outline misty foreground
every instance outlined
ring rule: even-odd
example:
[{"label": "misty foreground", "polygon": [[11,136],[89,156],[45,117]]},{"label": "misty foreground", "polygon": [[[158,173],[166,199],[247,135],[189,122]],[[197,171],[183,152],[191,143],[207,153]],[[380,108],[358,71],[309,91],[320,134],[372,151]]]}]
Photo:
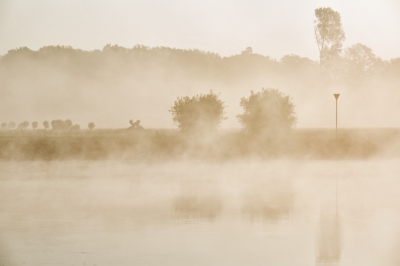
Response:
[{"label": "misty foreground", "polygon": [[0,161],[0,265],[10,266],[31,265],[88,265],[92,266],[169,265],[286,265],[395,266],[399,265],[400,229],[400,197],[398,192],[400,165],[397,159],[371,160],[254,160],[215,162],[181,161],[131,163],[117,160],[99,161],[68,160],[64,161]]},{"label": "misty foreground", "polygon": [[393,158],[400,158],[400,129],[340,129],[336,140],[335,130],[329,129],[296,129],[287,136],[260,140],[253,138],[238,130],[226,130],[212,136],[192,136],[183,134],[175,130],[165,130],[147,130],[137,131],[115,130],[105,130],[70,132],[60,132],[39,130],[33,131],[6,131],[0,132],[0,160],[53,160],[76,159],[93,160],[116,159],[151,160],[186,159],[217,160],[224,160],[248,158],[267,158],[320,159],[364,159],[380,157]]}]

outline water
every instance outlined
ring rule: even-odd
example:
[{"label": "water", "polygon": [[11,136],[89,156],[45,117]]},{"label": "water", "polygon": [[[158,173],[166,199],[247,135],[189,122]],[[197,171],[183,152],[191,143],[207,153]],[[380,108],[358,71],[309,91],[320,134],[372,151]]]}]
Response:
[{"label": "water", "polygon": [[21,162],[0,162],[0,265],[220,265],[400,265],[400,203],[399,182],[400,165],[398,160],[352,161],[278,161],[244,161],[216,163],[204,163],[192,161],[152,163],[109,161]]}]

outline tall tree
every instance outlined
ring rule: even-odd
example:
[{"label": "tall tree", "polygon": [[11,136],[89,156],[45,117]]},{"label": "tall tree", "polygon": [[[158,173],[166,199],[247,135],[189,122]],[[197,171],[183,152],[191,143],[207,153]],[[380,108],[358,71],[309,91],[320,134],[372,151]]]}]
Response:
[{"label": "tall tree", "polygon": [[345,34],[342,27],[341,18],[340,14],[330,8],[323,7],[325,8],[319,8],[315,10],[316,21],[314,19],[314,28],[315,36],[317,44],[319,51],[320,63],[321,69],[326,69],[330,66],[333,61],[339,57],[342,50],[342,45],[345,39]]}]

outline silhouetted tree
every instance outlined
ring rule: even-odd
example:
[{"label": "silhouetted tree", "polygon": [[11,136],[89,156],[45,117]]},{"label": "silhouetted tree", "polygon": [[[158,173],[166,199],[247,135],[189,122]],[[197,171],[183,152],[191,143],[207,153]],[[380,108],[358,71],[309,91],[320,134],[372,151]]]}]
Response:
[{"label": "silhouetted tree", "polygon": [[95,126],[96,125],[92,122],[91,121],[88,125],[88,127],[90,130],[94,130],[93,129]]},{"label": "silhouetted tree", "polygon": [[58,131],[65,131],[69,128],[66,123],[65,121],[61,120],[52,120],[51,122],[51,126],[53,130]]},{"label": "silhouetted tree", "polygon": [[252,136],[257,137],[276,137],[290,132],[295,125],[297,119],[295,115],[294,106],[289,97],[274,89],[264,89],[260,92],[254,94],[253,90],[248,98],[242,98],[239,105],[242,107],[244,112],[237,116],[245,131]]},{"label": "silhouetted tree", "polygon": [[8,123],[4,122],[1,124],[1,128],[2,130],[7,129],[7,124]]},{"label": "silhouetted tree", "polygon": [[16,123],[14,122],[9,122],[8,125],[9,130],[10,129],[14,129],[16,127]]},{"label": "silhouetted tree", "polygon": [[254,53],[253,52],[253,51],[252,47],[246,47],[246,49],[240,53],[243,55],[246,55]]},{"label": "silhouetted tree", "polygon": [[20,130],[24,130],[25,129],[29,126],[29,122],[25,121],[23,122],[18,125],[18,129]]},{"label": "silhouetted tree", "polygon": [[378,59],[370,48],[362,44],[359,43],[345,49],[344,54],[344,65],[345,77],[350,84],[355,85],[361,85],[364,81],[368,73],[374,65],[378,60]]},{"label": "silhouetted tree", "polygon": [[43,125],[45,129],[46,131],[48,127],[49,129],[49,122],[48,121],[44,121],[43,124]]},{"label": "silhouetted tree", "polygon": [[345,34],[343,30],[341,21],[341,17],[339,13],[329,8],[323,7],[325,8],[317,8],[315,11],[316,20],[314,22],[314,28],[315,36],[317,44],[319,50],[320,64],[322,70],[325,70],[324,73],[332,77],[332,75],[336,75],[335,65],[339,59],[342,49],[342,45],[345,39]]},{"label": "silhouetted tree", "polygon": [[37,128],[38,124],[35,120],[33,123],[32,121],[32,126],[34,130]]},{"label": "silhouetted tree", "polygon": [[172,113],[173,120],[174,122],[182,132],[198,133],[202,133],[217,130],[223,119],[227,119],[224,116],[224,103],[220,100],[216,94],[211,91],[209,93],[204,95],[202,94],[191,97],[186,96],[184,97],[179,97],[169,111]]}]

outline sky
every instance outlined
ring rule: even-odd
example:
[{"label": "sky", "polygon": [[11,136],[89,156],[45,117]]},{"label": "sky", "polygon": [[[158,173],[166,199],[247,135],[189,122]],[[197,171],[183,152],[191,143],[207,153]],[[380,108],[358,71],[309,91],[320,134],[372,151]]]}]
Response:
[{"label": "sky", "polygon": [[6,54],[8,50],[26,46],[34,50],[47,45],[67,45],[86,50],[101,49],[107,44],[117,44],[128,48],[138,44],[149,46],[163,46],[186,49],[197,49],[214,52],[224,56],[228,56],[239,53],[249,46],[253,48],[253,52],[279,59],[286,54],[295,54],[317,60],[318,52],[315,42],[313,29],[314,11],[316,7],[330,7],[340,12],[346,37],[345,47],[357,43],[365,44],[373,50],[376,55],[386,60],[400,56],[400,0],[354,0],[350,1],[338,0],[283,0],[279,1],[265,0],[222,0],[218,1],[204,0],[163,0],[111,0],[0,0],[0,55]]}]

